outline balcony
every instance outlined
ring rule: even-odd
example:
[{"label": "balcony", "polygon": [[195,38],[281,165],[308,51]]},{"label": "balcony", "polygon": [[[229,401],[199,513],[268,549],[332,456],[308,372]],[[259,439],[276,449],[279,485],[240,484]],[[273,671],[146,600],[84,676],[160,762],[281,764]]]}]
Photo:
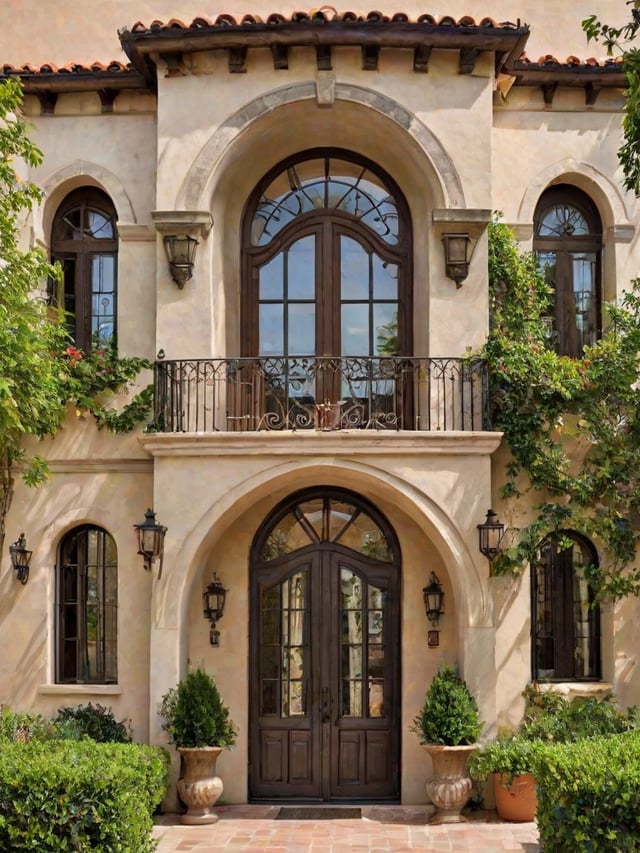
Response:
[{"label": "balcony", "polygon": [[261,357],[157,361],[155,365],[155,420],[152,430],[159,433],[212,433],[217,432],[378,430],[444,432],[489,430],[487,398],[487,364],[479,359],[379,357]]}]

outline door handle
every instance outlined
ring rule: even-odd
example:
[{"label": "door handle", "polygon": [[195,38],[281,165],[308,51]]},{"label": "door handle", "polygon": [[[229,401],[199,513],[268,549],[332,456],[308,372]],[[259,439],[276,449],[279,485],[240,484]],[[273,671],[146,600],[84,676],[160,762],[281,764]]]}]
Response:
[{"label": "door handle", "polygon": [[331,702],[330,687],[321,687],[321,698],[319,710],[321,723],[326,723],[330,722],[331,716]]}]

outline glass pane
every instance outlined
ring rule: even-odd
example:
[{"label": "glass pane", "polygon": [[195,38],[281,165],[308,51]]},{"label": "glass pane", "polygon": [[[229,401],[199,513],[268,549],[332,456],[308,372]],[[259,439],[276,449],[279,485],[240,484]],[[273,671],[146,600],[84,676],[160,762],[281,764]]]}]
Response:
[{"label": "glass pane", "polygon": [[342,700],[342,715],[350,717],[362,717],[362,684],[361,680],[353,681],[344,678],[343,683]]},{"label": "glass pane", "polygon": [[315,299],[315,235],[310,235],[299,240],[290,247],[287,252],[288,294],[288,299]]},{"label": "glass pane", "polygon": [[284,294],[283,265],[283,255],[280,253],[270,261],[259,269],[259,297],[261,300],[274,299],[282,299]]},{"label": "glass pane", "polygon": [[[346,611],[355,609],[359,612],[362,606],[362,581],[355,573],[342,567],[341,572],[341,590],[342,608]],[[347,639],[351,635],[347,632]]]},{"label": "glass pane", "polygon": [[338,541],[343,545],[370,557],[386,562],[392,562],[392,551],[383,533],[371,517],[364,513],[360,513],[354,521],[344,532]]},{"label": "glass pane", "polygon": [[308,533],[293,514],[287,514],[269,536],[262,553],[262,559],[267,561],[305,546],[312,541]]},{"label": "glass pane", "polygon": [[538,232],[539,236],[547,236],[566,237],[584,235],[589,234],[589,229],[586,221],[582,213],[576,208],[572,206],[564,204],[558,204],[545,213],[540,223]]},{"label": "glass pane", "polygon": [[383,639],[383,612],[380,610],[369,610],[368,615],[368,639],[370,644],[382,643]]},{"label": "glass pane", "polygon": [[94,210],[87,210],[88,228],[87,226],[88,236],[99,239],[114,239],[114,234],[113,217],[108,218],[101,212]]},{"label": "glass pane", "polygon": [[330,541],[337,541],[344,529],[346,525],[350,523],[354,515],[358,512],[353,505],[338,501],[330,500],[329,530],[327,532],[327,539]]},{"label": "glass pane", "polygon": [[279,655],[278,648],[274,646],[262,646],[261,651],[261,664],[263,677],[267,679],[277,678],[279,674]]},{"label": "glass pane", "polygon": [[573,277],[573,298],[575,306],[575,321],[577,329],[579,353],[585,345],[596,343],[596,321],[595,288],[596,253],[581,253],[571,253],[571,257]]},{"label": "glass pane", "polygon": [[67,212],[59,222],[55,240],[81,240],[83,235],[82,231],[81,212],[80,207]]},{"label": "glass pane", "polygon": [[287,354],[291,356],[311,355],[315,354],[315,304],[299,304],[290,302],[288,306],[288,345]]},{"label": "glass pane", "polygon": [[324,500],[321,498],[318,499],[307,501],[299,505],[298,510],[304,517],[306,521],[312,528],[318,542],[326,538],[324,528]]},{"label": "glass pane", "polygon": [[360,678],[362,675],[362,649],[360,645],[355,646],[342,646],[342,677],[351,679]]},{"label": "glass pane", "polygon": [[398,334],[397,313],[397,303],[374,303],[373,308],[374,337],[375,343],[375,354],[385,356],[393,356],[398,353],[397,332]]},{"label": "glass pane", "polygon": [[274,680],[263,680],[262,684],[261,699],[261,715],[276,715],[278,712],[278,704],[277,699],[279,682]]},{"label": "glass pane", "polygon": [[113,337],[115,326],[115,258],[111,255],[92,255],[91,262],[92,310],[92,334],[97,335],[100,340],[107,341]]},{"label": "glass pane", "polygon": [[364,356],[371,355],[369,332],[369,304],[343,304],[341,308],[341,354],[345,356]]},{"label": "glass pane", "polygon": [[379,718],[384,717],[384,694],[383,683],[379,681],[369,681],[369,701],[368,716],[371,718]]},{"label": "glass pane", "polygon": [[398,266],[384,260],[374,253],[372,257],[373,265],[373,293],[374,299],[394,300],[398,300]]},{"label": "glass pane", "polygon": [[369,648],[368,665],[368,673],[370,678],[382,679],[384,675],[384,647],[381,645],[376,645]]},{"label": "glass pane", "polygon": [[266,303],[259,306],[259,355],[284,355],[284,323],[283,304],[279,303],[275,304]]},{"label": "glass pane", "polygon": [[370,263],[369,254],[358,242],[342,235],[340,239],[341,277],[341,300],[368,300],[370,296]]}]

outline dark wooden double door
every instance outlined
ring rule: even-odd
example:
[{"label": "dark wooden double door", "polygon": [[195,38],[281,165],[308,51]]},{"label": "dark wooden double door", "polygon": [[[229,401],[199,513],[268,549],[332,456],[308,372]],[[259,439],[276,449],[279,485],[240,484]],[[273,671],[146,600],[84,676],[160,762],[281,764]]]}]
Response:
[{"label": "dark wooden double door", "polygon": [[370,559],[333,543],[320,543],[253,569],[251,591],[250,750],[250,798],[325,801],[395,800],[399,795],[399,624],[397,567]]}]

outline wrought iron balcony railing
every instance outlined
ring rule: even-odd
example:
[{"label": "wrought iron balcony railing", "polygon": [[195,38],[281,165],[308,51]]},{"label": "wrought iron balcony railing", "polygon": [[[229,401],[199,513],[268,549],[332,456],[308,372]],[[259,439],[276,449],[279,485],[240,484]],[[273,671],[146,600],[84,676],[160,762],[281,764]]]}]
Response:
[{"label": "wrought iron balcony railing", "polygon": [[487,413],[487,365],[480,359],[376,357],[260,357],[240,358],[157,361],[155,365],[155,431],[171,433],[277,430],[341,430],[364,429],[442,431],[490,430]]}]

